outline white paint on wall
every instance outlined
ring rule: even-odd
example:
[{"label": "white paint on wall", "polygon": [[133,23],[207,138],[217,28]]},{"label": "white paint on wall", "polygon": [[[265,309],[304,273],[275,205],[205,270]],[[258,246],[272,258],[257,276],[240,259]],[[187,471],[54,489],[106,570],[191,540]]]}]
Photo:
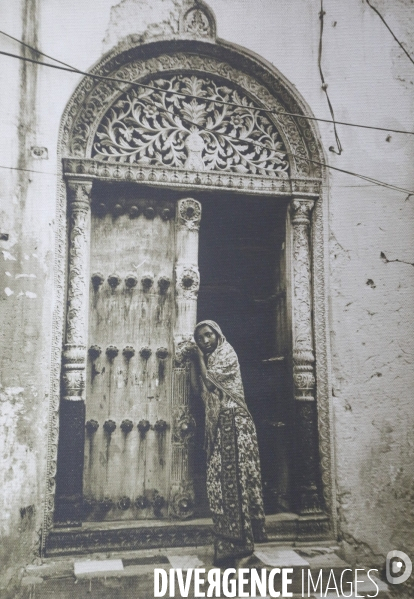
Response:
[{"label": "white paint on wall", "polygon": [[5,394],[11,396],[19,395],[20,394],[24,392],[24,388],[22,387],[8,387],[4,389]]},{"label": "white paint on wall", "polygon": [[16,261],[16,258],[9,252],[5,250],[2,250],[3,256],[5,261],[6,260]]}]

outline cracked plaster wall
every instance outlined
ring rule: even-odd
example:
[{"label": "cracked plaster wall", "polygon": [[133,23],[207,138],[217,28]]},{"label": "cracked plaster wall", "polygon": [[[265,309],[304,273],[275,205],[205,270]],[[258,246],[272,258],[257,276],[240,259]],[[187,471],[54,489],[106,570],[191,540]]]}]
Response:
[{"label": "cracked plaster wall", "polygon": [[[414,525],[413,454],[413,289],[414,285],[413,214],[414,198],[368,184],[333,171],[329,173],[329,305],[338,502],[340,532],[349,558],[382,563],[388,550],[398,548],[414,555],[411,531]],[[16,567],[35,558],[39,543],[46,464],[46,436],[53,295],[54,231],[58,132],[61,115],[79,80],[79,76],[34,66],[23,66],[10,58],[2,57],[1,86],[9,91],[0,98],[4,144],[0,145],[0,165],[37,171],[0,170],[1,231],[0,254],[1,333],[2,339],[0,412],[2,461],[1,470],[0,529],[2,536],[3,586]],[[342,3],[326,0],[323,67],[337,119],[413,130],[413,67],[372,10],[361,0]],[[135,36],[136,42],[176,33],[179,0],[100,0],[96,3],[83,0],[17,0],[12,3],[0,0],[3,29],[20,38],[37,43],[44,52],[86,70],[111,48]],[[321,88],[317,65],[319,22],[318,0],[210,0],[217,19],[219,37],[246,47],[273,63],[296,86],[315,114],[330,118]],[[344,127],[338,129],[345,152],[339,157],[326,150],[334,141],[331,125],[320,123],[320,134],[331,164],[414,189],[413,137]],[[375,0],[377,5],[410,52],[414,53],[414,29],[411,0]],[[33,158],[31,146],[47,147],[48,159]],[[2,50],[17,52],[16,44],[2,37]]]}]

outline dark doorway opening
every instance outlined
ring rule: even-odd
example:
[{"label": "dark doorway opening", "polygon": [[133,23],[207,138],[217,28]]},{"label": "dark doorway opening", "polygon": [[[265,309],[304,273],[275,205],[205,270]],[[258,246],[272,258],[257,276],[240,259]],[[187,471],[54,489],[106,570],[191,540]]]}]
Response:
[{"label": "dark doorway opening", "polygon": [[[292,468],[289,462],[292,425],[291,424],[292,390],[289,369],[290,341],[286,302],[286,269],[285,258],[286,202],[270,198],[242,198],[224,195],[200,198],[203,211],[200,229],[199,264],[201,283],[198,304],[198,320],[211,319],[217,322],[238,354],[247,402],[257,428],[261,462],[265,508],[267,514],[291,510],[291,498],[289,474]],[[205,457],[202,453],[202,426],[200,426],[195,459],[197,464],[196,485],[199,506],[205,503],[203,489]],[[198,406],[197,420],[203,421],[202,406]]]}]

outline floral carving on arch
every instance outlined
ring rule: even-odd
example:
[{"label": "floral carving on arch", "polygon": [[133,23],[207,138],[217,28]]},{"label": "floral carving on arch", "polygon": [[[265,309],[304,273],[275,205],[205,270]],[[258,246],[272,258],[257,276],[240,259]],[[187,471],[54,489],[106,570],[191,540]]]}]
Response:
[{"label": "floral carving on arch", "polygon": [[[291,116],[288,112],[298,113],[303,112],[281,83],[265,72],[258,78],[242,70],[245,65],[233,60],[228,62],[221,56],[195,54],[194,44],[205,46],[202,42],[187,41],[180,44],[193,44],[192,51],[162,52],[162,42],[157,54],[148,58],[137,57],[135,48],[100,65],[95,74],[123,80],[120,84],[111,80],[95,81],[88,79],[81,83],[72,102],[71,116],[63,135],[64,155],[69,158],[93,158],[98,161],[159,165],[171,169],[188,169],[198,171],[248,173],[273,178],[321,178],[320,168],[314,161],[320,162],[321,158],[309,121]],[[191,97],[170,93],[174,91]],[[155,91],[143,86],[159,88]]]},{"label": "floral carving on arch", "polygon": [[105,114],[97,129],[92,149],[92,157],[106,161],[204,171],[214,170],[274,177],[288,177],[289,163],[286,149],[274,124],[266,115],[255,109],[253,102],[235,87],[206,76],[175,74],[151,80],[147,83],[158,91],[142,87],[134,88],[123,94]]}]

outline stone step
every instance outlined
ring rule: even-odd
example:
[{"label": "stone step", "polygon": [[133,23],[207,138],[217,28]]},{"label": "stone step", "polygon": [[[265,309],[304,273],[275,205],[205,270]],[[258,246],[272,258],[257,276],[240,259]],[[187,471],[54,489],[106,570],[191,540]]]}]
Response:
[{"label": "stone step", "polygon": [[[213,556],[211,545],[201,547],[147,550],[109,554],[98,554],[68,559],[48,559],[37,565],[27,566],[22,583],[23,591],[36,589],[36,597],[64,599],[74,596],[91,599],[95,596],[104,599],[108,597],[119,599],[154,599],[154,568],[162,569],[168,574],[171,568],[202,568],[206,571],[202,577],[206,580],[208,571],[213,568]],[[254,555],[238,561],[237,567],[248,569],[244,576],[249,577],[249,570],[258,570],[260,575],[263,568],[269,573],[275,568],[291,568],[287,576],[292,581],[287,590],[294,593],[293,597],[325,597],[331,599],[343,596],[371,595],[381,599],[389,599],[388,586],[370,573],[376,584],[369,579],[366,572],[360,569],[356,572],[336,554],[332,547],[292,547],[268,543],[259,545]],[[282,590],[281,573],[276,573],[274,580],[275,590]],[[190,588],[189,599],[194,599],[194,586],[192,581]],[[180,597],[177,582],[174,596]],[[355,577],[360,581],[355,592]],[[250,584],[246,584],[245,591],[250,593]],[[22,594],[21,599],[31,596]],[[114,594],[108,594],[110,588]]]}]

